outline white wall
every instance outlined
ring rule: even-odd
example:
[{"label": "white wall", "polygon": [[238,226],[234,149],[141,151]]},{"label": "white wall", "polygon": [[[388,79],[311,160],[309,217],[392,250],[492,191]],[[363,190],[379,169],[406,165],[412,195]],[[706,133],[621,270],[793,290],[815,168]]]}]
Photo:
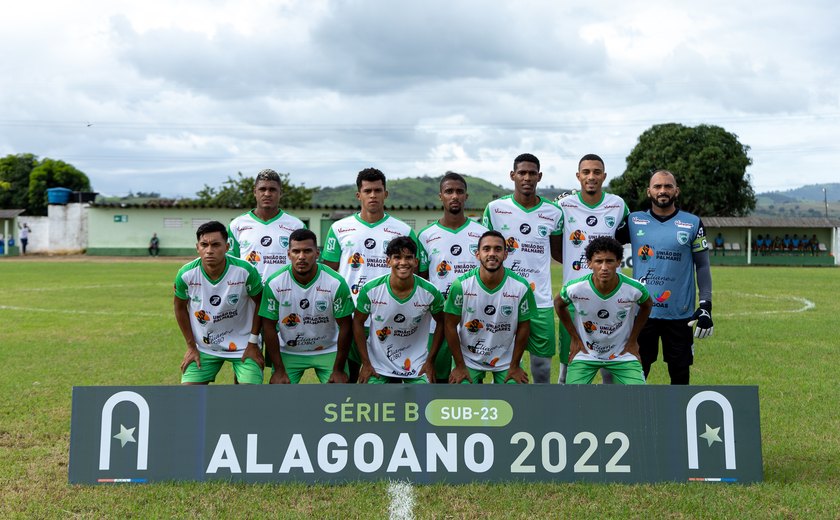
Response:
[{"label": "white wall", "polygon": [[48,205],[49,231],[49,251],[53,253],[79,253],[87,248],[88,226],[88,204],[72,203],[65,205]]},{"label": "white wall", "polygon": [[[37,216],[26,216],[22,215],[17,217],[17,221],[19,225],[27,224],[30,229],[27,248],[27,253],[48,253],[50,242],[49,231],[49,217]],[[19,229],[14,229],[15,245],[20,246]]]}]

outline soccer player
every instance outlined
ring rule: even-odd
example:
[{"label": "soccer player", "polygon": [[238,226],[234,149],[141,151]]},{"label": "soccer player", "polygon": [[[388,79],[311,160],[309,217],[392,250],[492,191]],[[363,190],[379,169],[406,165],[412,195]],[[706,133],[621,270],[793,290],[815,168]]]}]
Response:
[{"label": "soccer player", "polygon": [[[563,284],[591,273],[585,253],[586,246],[594,239],[602,236],[615,237],[616,231],[624,226],[629,210],[621,197],[603,192],[603,184],[607,176],[602,158],[595,154],[587,154],[580,159],[576,177],[580,183],[580,191],[575,195],[565,197],[559,200],[558,204],[563,212],[564,229],[562,246]],[[570,350],[571,337],[562,324],[559,328],[560,344],[560,372],[558,382],[564,384]],[[607,371],[601,371],[603,383],[612,383],[611,374]],[[568,310],[574,312],[574,306]]]},{"label": "soccer player", "polygon": [[271,276],[265,283],[260,312],[263,334],[273,370],[270,383],[298,383],[306,369],[313,369],[321,383],[346,383],[348,379],[345,369],[347,355],[352,334],[352,320],[353,304],[348,285],[339,274],[330,268],[317,263],[318,255],[316,234],[307,229],[297,229],[289,237],[289,264]]},{"label": "soccer player", "polygon": [[259,331],[260,323],[258,315],[262,285],[259,274],[251,264],[228,255],[228,236],[226,227],[221,222],[211,221],[200,226],[196,233],[199,258],[183,266],[175,277],[174,292],[174,313],[187,347],[181,366],[183,385],[207,384],[213,381],[225,361],[229,361],[239,382],[247,384],[262,384],[264,359],[259,347]]},{"label": "soccer player", "polygon": [[[441,293],[446,300],[452,282],[461,275],[475,268],[478,264],[476,256],[479,238],[487,229],[482,225],[466,217],[464,210],[468,197],[466,180],[459,173],[447,172],[440,181],[440,199],[443,204],[443,216],[437,221],[424,228],[418,235],[421,249],[428,259],[428,269],[419,273],[421,277],[428,279]],[[452,355],[445,340],[435,358],[436,370],[434,375],[436,383],[447,383],[452,367]],[[432,322],[432,334],[436,324]]]},{"label": "soccer player", "polygon": [[537,195],[537,185],[542,177],[538,158],[531,154],[521,154],[514,161],[510,177],[514,184],[514,193],[490,202],[485,209],[483,223],[487,228],[499,231],[506,237],[508,256],[504,265],[527,280],[534,294],[537,308],[533,311],[530,323],[531,328],[528,347],[532,375],[535,383],[550,383],[551,359],[556,352],[556,339],[552,301],[551,274],[551,258],[561,262],[563,219],[561,209],[552,202]]},{"label": "soccer player", "polygon": [[480,238],[476,255],[480,266],[461,276],[453,283],[445,305],[444,329],[447,340],[451,346],[455,366],[449,378],[450,383],[481,383],[488,372],[492,374],[494,383],[528,383],[528,375],[519,365],[529,340],[531,312],[536,308],[533,294],[527,281],[503,265],[507,254],[507,242],[500,232],[493,230],[484,233]]},{"label": "soccer player", "polygon": [[[644,285],[618,272],[623,254],[623,247],[615,238],[602,236],[590,241],[585,250],[585,254],[590,273],[580,278],[566,282],[555,300],[555,310],[571,338],[570,355],[566,384],[590,384],[599,370],[607,370],[618,384],[645,384],[645,378],[639,358],[639,334],[650,313],[652,305],[648,292]],[[575,309],[574,319],[569,311],[570,307]]]},{"label": "soccer player", "polygon": [[[658,357],[659,343],[661,338],[663,358],[668,365],[671,384],[689,384],[690,368],[694,359],[694,338],[703,339],[713,334],[712,307],[712,282],[708,249],[705,230],[700,218],[677,208],[676,203],[680,192],[674,175],[668,170],[657,170],[651,176],[647,192],[652,208],[644,212],[634,212],[629,215],[627,229],[632,249],[637,256],[633,264],[633,276],[645,284],[654,300],[651,315],[639,337],[641,359],[646,379],[652,365]],[[694,309],[699,288],[699,306]]]},{"label": "soccer player", "polygon": [[230,224],[231,254],[236,257],[244,259],[256,267],[264,282],[272,274],[287,264],[288,237],[292,231],[306,227],[299,218],[280,210],[279,203],[282,192],[281,180],[278,173],[271,169],[264,169],[257,174],[253,190],[256,200],[256,208],[233,219]]},{"label": "soccer player", "polygon": [[[414,239],[404,236],[391,240],[386,249],[387,263],[391,273],[377,278],[364,285],[359,294],[353,321],[353,331],[361,362],[361,367],[358,378],[359,383],[383,384],[400,382],[409,384],[427,383],[434,374],[434,354],[439,349],[443,334],[443,298],[439,291],[430,283],[415,274],[417,267],[417,247]],[[430,355],[428,344],[429,325],[433,318],[437,323]],[[365,322],[371,317],[370,333],[366,339]]]},{"label": "soccer player", "polygon": [[[390,241],[400,236],[408,236],[417,244],[416,236],[411,226],[386,213],[384,205],[388,195],[385,176],[379,169],[368,168],[359,172],[356,180],[357,190],[356,197],[360,202],[360,212],[334,222],[327,235],[321,257],[324,264],[339,272],[349,285],[354,302],[358,301],[358,294],[365,283],[376,278],[390,273],[387,261],[386,249]],[[356,382],[361,361],[355,342],[351,346],[348,358],[348,365],[350,373],[350,382]],[[427,269],[425,257],[421,255],[418,262],[420,270]]]}]

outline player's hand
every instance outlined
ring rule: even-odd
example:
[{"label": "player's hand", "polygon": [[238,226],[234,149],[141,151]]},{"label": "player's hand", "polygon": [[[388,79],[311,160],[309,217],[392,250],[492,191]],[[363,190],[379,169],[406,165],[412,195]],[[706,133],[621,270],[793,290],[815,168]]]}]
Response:
[{"label": "player's hand", "polygon": [[357,382],[360,384],[366,384],[370,378],[376,375],[375,371],[371,364],[363,364],[360,369]]},{"label": "player's hand", "polygon": [[519,366],[512,366],[509,370],[505,382],[511,379],[515,381],[520,384],[528,384],[529,380],[527,373]]},{"label": "player's hand", "polygon": [[694,337],[701,339],[711,336],[713,333],[713,323],[711,315],[712,307],[711,302],[701,300],[699,303],[699,307],[694,313],[687,324],[690,327],[696,326],[694,333]]},{"label": "player's hand", "polygon": [[629,341],[626,346],[624,350],[618,355],[620,356],[628,353],[632,355],[641,363],[640,352],[639,354],[640,349],[639,345],[637,341]]},{"label": "player's hand", "polygon": [[290,384],[290,378],[285,370],[275,370],[270,379],[268,384]]},{"label": "player's hand", "polygon": [[568,362],[569,365],[576,355],[581,352],[588,353],[582,341],[578,338],[571,337],[570,345],[570,352]]},{"label": "player's hand", "polygon": [[249,342],[246,347],[241,358],[243,362],[249,358],[256,362],[259,366],[261,370],[265,368],[265,360],[260,348],[255,344]]},{"label": "player's hand", "polygon": [[327,383],[346,384],[349,380],[349,376],[342,370],[333,370],[327,382]]},{"label": "player's hand", "polygon": [[194,346],[188,346],[187,350],[180,366],[181,372],[184,373],[189,364],[195,362],[198,369],[201,369],[200,358],[198,349]]},{"label": "player's hand", "polygon": [[452,370],[449,377],[449,384],[459,384],[466,379],[471,383],[473,382],[465,365],[459,366],[456,365]]},{"label": "player's hand", "polygon": [[431,360],[427,360],[423,365],[418,373],[418,377],[425,374],[429,383],[433,384],[436,383],[436,378],[435,376],[436,372],[434,364]]}]

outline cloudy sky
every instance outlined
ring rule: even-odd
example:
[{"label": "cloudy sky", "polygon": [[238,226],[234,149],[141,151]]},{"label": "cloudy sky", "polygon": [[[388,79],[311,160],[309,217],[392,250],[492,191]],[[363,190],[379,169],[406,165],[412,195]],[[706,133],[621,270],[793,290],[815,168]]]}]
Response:
[{"label": "cloudy sky", "polygon": [[290,173],[293,182],[311,187],[352,183],[359,168],[376,165],[391,178],[441,174],[449,168],[508,185],[512,157],[528,150],[543,161],[544,183],[571,188],[579,156],[593,151],[605,157],[608,174],[618,176],[640,133],[655,123],[720,124],[751,147],[753,187],[759,192],[840,180],[840,59],[839,3],[832,0],[737,2],[731,0],[687,1],[470,1],[186,0],[90,0],[79,2],[29,0],[4,6],[0,30],[0,155],[26,152],[69,162],[88,174],[95,190],[107,194],[155,190],[167,196],[191,196],[205,184],[216,185],[239,171],[251,175],[266,167]]}]

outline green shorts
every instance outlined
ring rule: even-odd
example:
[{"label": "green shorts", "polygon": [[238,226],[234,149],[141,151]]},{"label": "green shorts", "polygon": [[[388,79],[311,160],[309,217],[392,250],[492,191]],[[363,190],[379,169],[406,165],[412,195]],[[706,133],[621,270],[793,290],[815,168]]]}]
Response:
[{"label": "green shorts", "polygon": [[[285,353],[281,352],[281,358],[288,376],[292,384],[298,384],[304,373],[307,369],[313,368],[320,383],[327,383],[333,371],[336,356],[336,352],[308,355]],[[346,365],[343,371],[347,372]]]},{"label": "green shorts", "polygon": [[402,378],[382,376],[375,374],[368,379],[368,384],[387,384],[392,383],[401,384],[427,384],[429,382],[425,374],[416,378]]},{"label": "green shorts", "polygon": [[182,375],[181,383],[207,383],[215,381],[216,376],[226,361],[231,363],[235,376],[239,383],[244,384],[263,384],[263,371],[255,361],[249,358],[243,362],[240,358],[225,358],[211,355],[199,352],[201,366],[200,370],[195,363],[190,363]]},{"label": "green shorts", "polygon": [[[438,381],[444,381],[448,380],[453,364],[453,359],[447,341],[444,339],[435,359],[435,376]],[[433,334],[429,334],[428,348],[430,349],[432,344]]]},{"label": "green shorts", "polygon": [[[558,332],[560,348],[560,363],[568,365],[570,352],[571,336],[563,324],[564,323],[558,321]],[[575,315],[575,311],[572,306],[568,306],[567,309],[574,324]]]},{"label": "green shorts", "polygon": [[[496,371],[485,371],[477,370],[467,367],[468,372],[473,382],[472,384],[483,384],[486,374],[492,374],[493,382],[495,384],[519,384],[513,379],[505,381],[509,372],[508,370]],[[461,384],[470,384],[469,379],[464,379]]]},{"label": "green shorts", "polygon": [[537,308],[532,314],[530,322],[530,334],[527,349],[534,356],[550,358],[556,354],[556,342],[554,313],[554,309],[550,307],[548,308]]},{"label": "green shorts", "polygon": [[600,368],[604,368],[613,375],[615,384],[645,384],[645,379],[641,364],[638,360],[628,361],[582,361],[574,360],[568,366],[568,370],[566,380],[566,384],[591,384]]}]

